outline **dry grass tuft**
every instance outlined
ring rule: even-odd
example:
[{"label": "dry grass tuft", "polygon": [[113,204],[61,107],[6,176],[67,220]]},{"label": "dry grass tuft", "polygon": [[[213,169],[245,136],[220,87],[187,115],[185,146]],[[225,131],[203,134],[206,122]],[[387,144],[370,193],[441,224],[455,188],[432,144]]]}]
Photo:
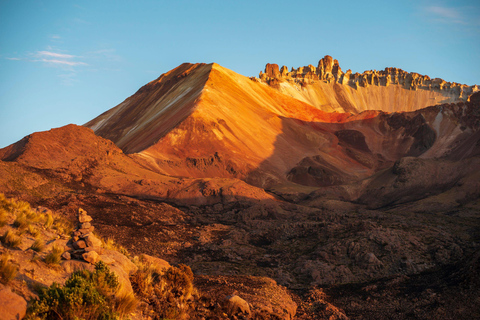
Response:
[{"label": "dry grass tuft", "polygon": [[0,227],[2,227],[6,225],[8,221],[9,216],[8,211],[3,208],[0,208]]},{"label": "dry grass tuft", "polygon": [[31,249],[37,252],[41,252],[45,249],[45,245],[44,241],[40,239],[36,239],[34,243],[32,244]]},{"label": "dry grass tuft", "polygon": [[47,213],[45,217],[45,221],[44,226],[45,228],[50,229],[52,226],[54,222],[54,219],[51,213]]},{"label": "dry grass tuft", "polygon": [[47,255],[45,258],[45,262],[50,265],[59,264],[61,260],[61,255],[62,255],[64,251],[62,247],[55,245],[54,245],[51,252],[47,254]]},{"label": "dry grass tuft", "polygon": [[15,235],[15,233],[11,230],[7,230],[1,238],[0,236],[0,241],[2,242],[4,246],[11,248],[17,247],[18,246],[21,244],[21,238]]},{"label": "dry grass tuft", "polygon": [[10,256],[8,253],[4,253],[6,254],[3,254],[0,260],[0,278],[2,283],[6,284],[16,277],[17,271],[18,271],[16,266],[10,262],[9,263]]},{"label": "dry grass tuft", "polygon": [[14,227],[19,229],[22,230],[26,229],[30,224],[30,222],[24,212],[17,214],[17,216],[13,223],[13,225]]}]

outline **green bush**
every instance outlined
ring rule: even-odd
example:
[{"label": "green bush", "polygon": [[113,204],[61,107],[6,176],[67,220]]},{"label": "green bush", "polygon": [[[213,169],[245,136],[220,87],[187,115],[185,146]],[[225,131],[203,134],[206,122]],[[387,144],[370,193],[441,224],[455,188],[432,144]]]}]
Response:
[{"label": "green bush", "polygon": [[39,298],[32,303],[27,312],[27,319],[83,319],[87,320],[92,319],[99,319],[103,320],[116,319],[119,317],[116,306],[118,304],[113,294],[115,293],[119,285],[118,279],[114,273],[110,271],[107,265],[102,262],[98,262],[95,266],[95,273],[85,270],[74,272],[66,282],[64,286],[54,283],[51,287],[40,290],[39,294]]}]

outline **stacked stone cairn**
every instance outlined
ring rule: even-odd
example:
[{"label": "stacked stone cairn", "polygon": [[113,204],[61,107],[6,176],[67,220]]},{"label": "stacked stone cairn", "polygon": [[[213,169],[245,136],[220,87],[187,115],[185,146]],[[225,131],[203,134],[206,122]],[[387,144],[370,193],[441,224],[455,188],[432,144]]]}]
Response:
[{"label": "stacked stone cairn", "polygon": [[94,229],[91,223],[92,217],[88,215],[86,211],[80,208],[78,209],[78,224],[76,229],[72,233],[72,237],[68,242],[62,257],[63,259],[68,260],[72,259],[83,260],[94,265],[99,259],[99,255],[102,251],[102,242],[92,233]]}]

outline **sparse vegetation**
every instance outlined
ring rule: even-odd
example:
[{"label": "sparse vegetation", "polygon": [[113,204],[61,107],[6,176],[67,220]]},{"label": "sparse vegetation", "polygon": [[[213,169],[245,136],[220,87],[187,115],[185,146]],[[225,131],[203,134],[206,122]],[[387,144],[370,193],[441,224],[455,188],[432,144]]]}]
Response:
[{"label": "sparse vegetation", "polygon": [[52,251],[46,255],[45,260],[46,263],[51,265],[55,264],[59,264],[61,260],[61,255],[62,255],[64,251],[61,247],[55,245],[52,247]]},{"label": "sparse vegetation", "polygon": [[108,266],[102,262],[98,262],[95,266],[95,271],[91,272],[86,270],[74,272],[66,282],[64,286],[54,283],[51,287],[40,290],[38,299],[34,301],[28,310],[26,319],[105,319],[103,320],[121,318],[131,312],[136,305],[136,299],[132,296],[124,295],[117,298],[114,295],[119,286],[118,280],[115,274],[109,270]]},{"label": "sparse vegetation", "polygon": [[19,246],[21,243],[21,238],[16,235],[15,235],[14,231],[10,230],[7,230],[4,234],[4,235],[0,237],[0,241],[1,241],[3,245],[9,248],[13,248]]},{"label": "sparse vegetation", "polygon": [[2,227],[6,225],[8,220],[8,213],[4,208],[0,208],[0,227]]},{"label": "sparse vegetation", "polygon": [[0,278],[2,283],[6,284],[13,279],[14,279],[17,273],[17,267],[9,261],[10,257],[9,253],[4,253],[6,254],[3,254],[0,260]]},{"label": "sparse vegetation", "polygon": [[137,295],[148,301],[154,312],[157,319],[175,319],[183,317],[186,313],[189,307],[187,302],[191,297],[194,289],[193,284],[193,273],[189,267],[185,265],[179,265],[178,267],[172,266],[164,272],[154,265],[150,264],[140,265],[139,270],[131,278],[132,285]]},{"label": "sparse vegetation", "polygon": [[[58,234],[69,235],[73,230],[73,225],[71,222],[64,219],[56,218],[54,218],[52,225],[51,224],[52,229],[56,230]],[[45,224],[46,228],[49,223],[49,217],[53,217],[51,215],[47,215],[47,220]]]},{"label": "sparse vegetation", "polygon": [[54,222],[54,219],[51,213],[47,213],[46,216],[44,226],[45,228],[50,229],[52,226]]},{"label": "sparse vegetation", "polygon": [[23,213],[19,213],[13,223],[13,226],[21,230],[25,229],[30,225],[30,221],[27,218],[26,214],[22,212]]},{"label": "sparse vegetation", "polygon": [[31,235],[35,237],[37,237],[40,233],[38,229],[33,225],[29,225],[27,229],[27,232]]},{"label": "sparse vegetation", "polygon": [[42,252],[44,250],[45,246],[45,245],[44,241],[40,239],[36,239],[34,243],[32,244],[31,249],[37,252]]}]

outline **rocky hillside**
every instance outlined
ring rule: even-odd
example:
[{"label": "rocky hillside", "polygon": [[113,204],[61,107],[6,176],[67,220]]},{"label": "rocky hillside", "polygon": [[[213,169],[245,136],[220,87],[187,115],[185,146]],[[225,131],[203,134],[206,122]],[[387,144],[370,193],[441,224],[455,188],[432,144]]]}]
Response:
[{"label": "rocky hillside", "polygon": [[28,203],[5,198],[0,194],[1,221],[0,300],[0,311],[3,319],[89,319],[108,317],[115,319],[159,319],[167,318],[186,319],[212,318],[269,319],[293,319],[297,306],[285,288],[279,286],[271,279],[263,277],[195,276],[186,265],[172,266],[164,260],[146,255],[131,257],[124,248],[116,246],[111,239],[103,242],[94,235],[92,218],[83,210],[79,209],[76,229],[72,228],[70,222],[45,207],[31,209]]},{"label": "rocky hillside", "polygon": [[[88,267],[90,271],[79,277],[86,281],[108,272],[102,267],[95,271],[92,262],[99,261],[108,249],[95,238],[111,238],[138,259],[126,258],[136,271],[126,271],[137,306],[130,317],[174,318],[217,319],[358,319],[473,319],[480,314],[478,299],[478,252],[480,236],[480,93],[468,93],[477,89],[451,84],[435,85],[438,81],[390,69],[373,77],[353,76],[347,80],[335,62],[326,56],[317,69],[290,71],[269,66],[261,79],[249,79],[216,64],[184,64],[149,83],[124,102],[82,126],[71,125],[30,135],[0,151],[0,192],[46,209],[75,223],[75,232],[57,233],[46,227],[44,211],[6,211],[2,238],[23,237],[27,247],[3,245],[4,265],[15,264],[19,274],[8,285],[25,300],[33,300],[22,292],[20,280],[31,281],[27,269],[40,267],[65,283],[61,290],[69,290],[68,272],[58,266],[50,270],[45,257],[52,252],[65,255],[61,266],[73,263]],[[30,246],[37,240],[15,222],[20,214],[42,231],[37,234],[48,246],[34,263]],[[423,108],[431,97],[450,102]],[[52,248],[57,241],[68,254]],[[180,279],[181,287],[173,286],[172,279]],[[106,306],[106,312],[124,312]],[[108,267],[116,264],[105,257]],[[90,237],[92,225],[93,220],[95,237]],[[88,212],[79,216],[79,207]]]}]

